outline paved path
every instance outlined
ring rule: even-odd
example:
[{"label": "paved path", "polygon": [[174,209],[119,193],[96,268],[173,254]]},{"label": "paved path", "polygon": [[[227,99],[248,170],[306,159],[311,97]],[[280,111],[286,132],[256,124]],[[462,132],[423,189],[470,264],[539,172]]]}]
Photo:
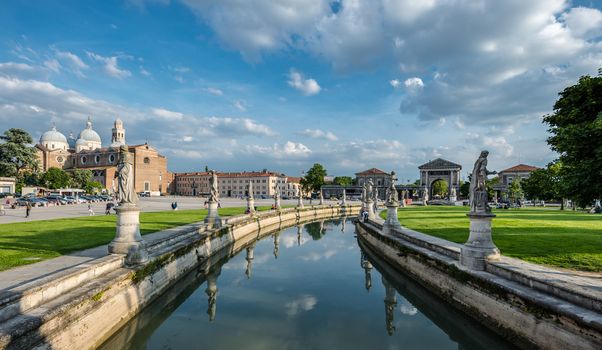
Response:
[{"label": "paved path", "polygon": [[[25,208],[13,209],[6,209],[6,215],[0,215],[0,224],[64,218],[88,216],[87,204],[70,205],[45,207],[37,207],[33,208],[29,218],[25,218]],[[140,199],[140,207],[142,212],[151,212],[172,210],[170,206],[172,202],[177,201],[179,210],[203,208],[205,198],[179,197],[167,196],[169,197],[153,197]],[[246,200],[230,198],[221,198],[221,207],[246,207]],[[92,203],[93,211],[98,215],[104,215],[106,202],[99,203]],[[255,199],[255,206],[271,206],[273,203],[273,199]],[[297,200],[282,200],[282,205],[295,205]],[[336,203],[327,200],[325,204]]]}]

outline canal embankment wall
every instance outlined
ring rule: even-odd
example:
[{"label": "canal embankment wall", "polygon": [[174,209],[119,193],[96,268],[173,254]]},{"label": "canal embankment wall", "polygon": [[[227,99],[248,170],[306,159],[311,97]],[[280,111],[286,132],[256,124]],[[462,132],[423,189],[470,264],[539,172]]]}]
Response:
[{"label": "canal embankment wall", "polygon": [[150,259],[148,263],[133,267],[125,267],[123,255],[108,255],[65,271],[60,271],[32,283],[17,293],[0,295],[0,349],[91,349],[100,345],[146,306],[161,295],[180,279],[196,269],[201,275],[208,271],[215,261],[235,254],[251,242],[266,235],[294,225],[326,219],[358,215],[360,205],[324,205],[259,212],[222,219],[220,228],[201,223],[186,226],[148,245]]},{"label": "canal embankment wall", "polygon": [[381,219],[357,222],[358,239],[367,245],[388,263],[442,298],[521,348],[530,349],[602,349],[602,280],[589,278],[502,256],[500,260],[486,262],[485,271],[471,270],[460,263],[461,245],[401,227],[387,227]]}]

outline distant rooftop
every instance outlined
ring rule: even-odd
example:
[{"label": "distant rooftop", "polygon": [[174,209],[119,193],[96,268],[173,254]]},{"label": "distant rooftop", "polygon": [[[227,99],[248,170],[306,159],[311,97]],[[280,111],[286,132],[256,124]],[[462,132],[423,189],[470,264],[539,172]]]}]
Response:
[{"label": "distant rooftop", "polygon": [[500,173],[505,172],[531,172],[540,168],[537,167],[524,164],[519,164],[517,165],[504,170],[500,171]]},{"label": "distant rooftop", "polygon": [[420,169],[426,169],[426,170],[430,169],[451,168],[457,168],[462,169],[462,165],[440,158],[436,158],[438,159],[432,160],[418,167]]},{"label": "distant rooftop", "polygon": [[388,173],[376,168],[372,168],[355,174],[356,176],[375,175],[381,175],[385,174],[388,175]]}]

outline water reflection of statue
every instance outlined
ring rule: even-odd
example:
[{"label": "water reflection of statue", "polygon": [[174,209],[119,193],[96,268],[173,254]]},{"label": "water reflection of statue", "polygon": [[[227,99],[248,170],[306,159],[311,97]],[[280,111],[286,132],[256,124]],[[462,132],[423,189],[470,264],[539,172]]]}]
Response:
[{"label": "water reflection of statue", "polygon": [[248,247],[246,249],[246,258],[247,264],[245,272],[245,274],[247,277],[247,279],[250,279],[252,274],[252,262],[254,258],[254,251],[255,243],[253,243]]},{"label": "water reflection of statue", "polygon": [[297,226],[297,241],[299,247],[301,244],[301,240],[302,236],[303,228],[304,225],[301,225]]},{"label": "water reflection of statue", "polygon": [[212,202],[218,202],[219,198],[218,186],[218,182],[217,175],[215,170],[211,170],[210,173],[210,180],[209,178],[211,190],[210,191],[210,196],[209,201]]},{"label": "water reflection of statue", "polygon": [[207,280],[207,287],[205,291],[208,296],[208,306],[207,313],[209,316],[209,321],[213,322],[216,316],[216,311],[217,291],[218,293],[217,284],[217,278],[221,272],[221,268],[218,268],[214,271],[209,273],[206,278]]},{"label": "water reflection of statue", "polygon": [[274,247],[273,252],[275,259],[277,259],[279,254],[279,241],[280,231],[279,231],[274,234]]},{"label": "water reflection of statue", "polygon": [[363,251],[361,253],[361,266],[363,270],[364,268],[365,274],[365,287],[368,292],[371,289],[372,285],[371,274],[371,270],[373,267],[369,260],[367,258]]},{"label": "water reflection of statue", "polygon": [[120,156],[116,176],[118,179],[118,185],[119,205],[135,205],[138,200],[137,194],[135,193],[133,163],[129,152],[127,146],[121,144],[119,151]]},{"label": "water reflection of statue", "polygon": [[487,171],[487,157],[489,153],[488,151],[484,150],[476,161],[472,172],[469,192],[471,208],[471,212],[490,212],[491,210],[488,204],[487,189],[486,183],[488,175],[498,173],[494,171],[493,172]]},{"label": "water reflection of statue", "polygon": [[382,280],[383,285],[385,288],[385,297],[384,301],[385,305],[386,321],[386,326],[387,332],[389,336],[393,335],[395,330],[394,319],[394,315],[396,304],[397,304],[396,299],[396,291],[387,280],[383,275]]}]

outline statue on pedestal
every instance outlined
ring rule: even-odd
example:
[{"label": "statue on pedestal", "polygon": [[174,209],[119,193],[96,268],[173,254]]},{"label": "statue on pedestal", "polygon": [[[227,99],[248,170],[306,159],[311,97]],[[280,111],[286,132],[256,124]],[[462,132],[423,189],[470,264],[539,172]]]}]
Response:
[{"label": "statue on pedestal", "polygon": [[117,171],[115,175],[118,179],[118,187],[119,205],[135,205],[138,201],[138,197],[135,192],[134,181],[134,176],[133,161],[126,145],[121,145],[119,149],[119,162],[117,167]]},{"label": "statue on pedestal", "polygon": [[366,186],[366,201],[370,201],[374,199],[374,187],[373,180],[371,179],[369,179]]},{"label": "statue on pedestal", "polygon": [[487,171],[487,157],[489,153],[488,151],[484,150],[476,161],[472,172],[469,190],[471,213],[491,213],[491,208],[488,203],[487,185],[486,187],[487,176],[491,174],[498,174],[494,171]]},{"label": "statue on pedestal", "polygon": [[392,178],[391,179],[391,184],[387,192],[387,202],[390,203],[397,203],[398,205],[399,200],[397,191],[395,185],[397,178],[395,177],[395,173],[393,170],[391,173]]},{"label": "statue on pedestal", "polygon": [[252,200],[253,198],[254,200],[253,192],[252,181],[249,181],[248,186],[248,198]]}]

